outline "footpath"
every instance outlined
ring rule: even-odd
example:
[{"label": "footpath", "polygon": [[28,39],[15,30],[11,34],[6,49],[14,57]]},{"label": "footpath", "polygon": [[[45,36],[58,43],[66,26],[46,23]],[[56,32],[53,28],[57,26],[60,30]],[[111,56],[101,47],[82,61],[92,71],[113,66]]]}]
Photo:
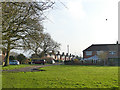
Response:
[{"label": "footpath", "polygon": [[50,66],[57,65],[62,65],[60,64],[51,64],[49,65],[38,65],[26,67],[17,69],[7,70],[2,70],[2,72],[6,72],[4,71],[11,72],[29,72],[42,71],[46,71],[39,68]]}]

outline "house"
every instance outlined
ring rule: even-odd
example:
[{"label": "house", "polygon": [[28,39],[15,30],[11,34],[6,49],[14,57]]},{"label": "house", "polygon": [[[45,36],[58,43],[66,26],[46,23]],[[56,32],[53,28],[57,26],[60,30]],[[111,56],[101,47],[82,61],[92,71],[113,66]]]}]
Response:
[{"label": "house", "polygon": [[61,55],[59,51],[58,51],[56,55],[56,58],[54,59],[59,60],[61,59]]},{"label": "house", "polygon": [[[51,52],[47,53],[41,58],[51,58],[51,59],[64,61],[73,60],[75,56],[70,54],[70,56],[67,52],[65,56],[64,51],[61,55],[59,51],[56,53],[53,51]],[[38,55],[34,54],[33,55],[32,53],[31,58],[40,58]]]},{"label": "house", "polygon": [[3,49],[1,50],[0,51],[0,65],[4,63],[6,55],[6,51],[7,50]]},{"label": "house", "polygon": [[83,59],[86,60],[100,60],[100,54],[105,53],[106,53],[106,57],[108,61],[111,60],[118,60],[118,59],[120,55],[120,48],[119,50],[120,44],[116,43],[118,44],[93,44],[84,50],[83,51]]},{"label": "house", "polygon": [[55,53],[57,54],[53,53],[48,53],[44,56],[47,57],[52,58],[56,60],[58,60],[65,61],[66,59],[66,61],[71,60],[73,59],[71,58],[73,58],[71,54],[69,56],[67,52],[66,55],[64,53],[60,54],[60,52]]}]

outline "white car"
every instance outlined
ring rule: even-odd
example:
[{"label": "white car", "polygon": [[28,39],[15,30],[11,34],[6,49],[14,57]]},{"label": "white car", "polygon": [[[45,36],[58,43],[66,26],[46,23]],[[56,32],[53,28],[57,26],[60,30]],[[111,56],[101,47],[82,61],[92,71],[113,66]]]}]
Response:
[{"label": "white car", "polygon": [[52,64],[55,64],[55,62],[56,61],[52,60]]},{"label": "white car", "polygon": [[17,60],[10,60],[9,63],[11,65],[19,65],[21,63]]}]

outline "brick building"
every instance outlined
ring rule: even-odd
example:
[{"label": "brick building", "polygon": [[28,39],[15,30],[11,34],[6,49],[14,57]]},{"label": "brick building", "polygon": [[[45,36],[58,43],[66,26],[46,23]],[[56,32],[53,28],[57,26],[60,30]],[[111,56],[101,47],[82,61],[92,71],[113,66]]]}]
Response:
[{"label": "brick building", "polygon": [[116,62],[118,59],[119,57],[120,59],[119,55],[120,57],[120,47],[119,49],[120,45],[120,44],[116,43],[118,44],[93,44],[84,50],[83,51],[83,59],[86,60],[100,60],[99,54],[100,55],[102,53],[106,53],[106,57],[108,61],[113,60]]}]

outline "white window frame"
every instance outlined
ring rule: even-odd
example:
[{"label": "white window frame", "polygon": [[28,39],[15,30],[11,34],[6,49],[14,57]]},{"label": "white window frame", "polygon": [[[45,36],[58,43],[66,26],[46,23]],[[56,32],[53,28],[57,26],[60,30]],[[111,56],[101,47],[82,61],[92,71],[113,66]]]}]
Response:
[{"label": "white window frame", "polygon": [[92,51],[87,51],[85,52],[86,56],[91,56],[92,55]]},{"label": "white window frame", "polygon": [[111,55],[115,55],[116,53],[116,51],[109,51],[110,56]]},{"label": "white window frame", "polygon": [[60,59],[60,55],[58,55],[57,58]]}]

